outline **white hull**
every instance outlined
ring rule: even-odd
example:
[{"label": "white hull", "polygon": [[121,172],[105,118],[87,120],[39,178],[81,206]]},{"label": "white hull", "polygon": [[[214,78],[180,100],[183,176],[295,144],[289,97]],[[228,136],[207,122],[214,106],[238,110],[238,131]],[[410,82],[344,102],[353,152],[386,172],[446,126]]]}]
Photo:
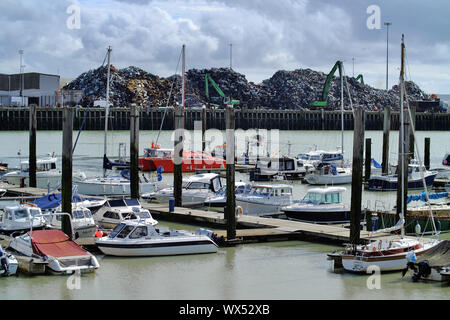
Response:
[{"label": "white hull", "polygon": [[[209,191],[204,192],[197,190],[195,192],[191,192],[184,190],[182,192],[182,205],[185,206],[200,206],[204,204],[205,200],[209,197],[213,196],[216,194]],[[166,194],[162,195],[155,195],[155,200],[159,203],[169,203],[169,201],[173,196],[173,194]]]},{"label": "white hull", "polygon": [[[58,171],[53,173],[45,172],[41,173],[37,172],[36,176],[37,188],[43,188],[45,189],[49,187],[53,189],[60,186],[61,182],[61,173],[62,172]],[[4,177],[8,183],[16,185],[20,185],[22,179],[25,178],[24,184],[27,186],[29,185],[28,173],[24,174],[19,172],[12,172],[4,175]],[[74,182],[85,178],[84,173],[74,172],[73,177]]]},{"label": "white hull", "polygon": [[[155,241],[137,245],[138,247],[134,248],[131,246],[114,246],[116,247],[102,245],[103,241],[101,239],[97,241],[97,245],[102,252],[107,255],[120,256],[155,256],[176,255],[193,254],[212,253],[217,252],[217,247],[214,243],[202,244],[204,241],[195,245],[195,241],[189,239],[185,241],[169,242],[165,244],[161,241]],[[191,243],[193,244],[186,244]]]},{"label": "white hull", "polygon": [[245,201],[236,199],[236,206],[240,206],[243,210],[243,214],[250,215],[256,215],[258,216],[270,214],[274,214],[281,213],[281,209],[282,205],[277,204],[265,203],[261,203]]},{"label": "white hull", "polygon": [[305,176],[305,180],[310,184],[315,185],[331,185],[344,184],[348,184],[352,182],[352,174],[350,173],[351,174],[333,175],[322,175],[308,174]]},{"label": "white hull", "polygon": [[[99,182],[85,181],[80,181],[76,183],[78,187],[78,193],[88,195],[130,195],[130,182],[120,183],[112,182],[111,184],[107,181],[103,183]],[[148,183],[139,183],[140,193],[153,192],[157,189],[157,184],[152,182]]]}]

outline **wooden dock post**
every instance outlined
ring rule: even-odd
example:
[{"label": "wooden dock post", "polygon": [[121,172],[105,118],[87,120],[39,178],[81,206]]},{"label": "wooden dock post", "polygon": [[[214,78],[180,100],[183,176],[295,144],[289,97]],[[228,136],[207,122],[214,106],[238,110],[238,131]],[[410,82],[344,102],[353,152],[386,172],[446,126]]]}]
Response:
[{"label": "wooden dock post", "polygon": [[37,182],[36,173],[37,167],[36,160],[36,141],[37,119],[37,107],[35,104],[31,104],[29,110],[29,172],[28,187],[37,187]]},{"label": "wooden dock post", "polygon": [[203,105],[202,110],[202,152],[204,152],[206,148],[205,134],[207,125],[207,118],[206,107],[207,106]]},{"label": "wooden dock post", "polygon": [[389,170],[389,138],[391,122],[391,109],[388,105],[384,110],[383,132],[382,161],[382,175],[387,175]]},{"label": "wooden dock post", "polygon": [[235,190],[235,162],[234,164],[235,156],[235,113],[232,105],[228,105],[226,108],[226,141],[227,145],[226,152],[226,200],[225,214],[227,223],[227,240],[232,240],[236,238],[236,213]]},{"label": "wooden dock post", "polygon": [[175,128],[174,151],[174,158],[173,189],[173,193],[175,201],[175,206],[182,206],[182,163],[183,159],[184,121],[184,117],[185,109],[184,111],[185,101],[185,44],[182,47],[182,102],[181,106],[175,106]]},{"label": "wooden dock post", "polygon": [[[409,122],[409,133],[408,131],[409,137],[409,160],[413,159],[415,158],[414,151],[415,153],[415,149],[414,144],[415,146],[413,127],[415,130],[416,126],[416,107],[414,106],[410,106],[411,118],[411,119]],[[409,120],[409,115],[408,118]]]},{"label": "wooden dock post", "polygon": [[425,137],[424,146],[424,165],[427,170],[431,169],[430,168],[430,139],[429,137]]},{"label": "wooden dock post", "polygon": [[[72,216],[72,172],[73,132],[73,108],[69,107],[65,107],[63,113],[63,117],[62,121],[63,127],[62,158],[62,178],[61,182],[62,212],[68,213]],[[71,238],[72,238],[72,230],[70,218],[66,215],[63,215],[61,225],[62,225],[61,230]]]},{"label": "wooden dock post", "polygon": [[130,195],[132,199],[139,199],[140,194],[139,185],[139,169],[138,164],[139,142],[139,112],[135,103],[130,104]]},{"label": "wooden dock post", "polygon": [[357,245],[360,241],[360,228],[361,213],[362,191],[362,175],[363,161],[364,135],[365,121],[364,110],[360,108],[356,108],[354,114],[354,136],[353,140],[352,181],[351,202],[350,229],[350,243]]},{"label": "wooden dock post", "polygon": [[366,138],[365,142],[365,181],[367,181],[370,179],[371,171],[371,138]]}]

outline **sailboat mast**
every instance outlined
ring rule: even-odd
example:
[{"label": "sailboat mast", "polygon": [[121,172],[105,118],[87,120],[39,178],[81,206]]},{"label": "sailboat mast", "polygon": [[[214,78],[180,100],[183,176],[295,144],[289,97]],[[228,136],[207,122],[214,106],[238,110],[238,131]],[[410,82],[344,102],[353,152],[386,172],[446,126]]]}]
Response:
[{"label": "sailboat mast", "polygon": [[[104,158],[106,157],[107,151],[107,137],[108,123],[109,111],[109,107],[110,79],[110,54],[112,50],[110,45],[108,48],[107,55],[107,76],[106,97],[105,115],[104,136]],[[103,168],[103,177],[106,177],[106,168]]]},{"label": "sailboat mast", "polygon": [[[404,51],[405,47],[404,42],[404,36],[402,33],[401,54],[401,60],[400,83],[400,117],[401,123],[400,130],[401,140],[399,140],[401,143],[401,167],[398,169],[401,169],[401,174],[399,174],[399,179],[401,179],[401,209],[400,213],[401,213],[400,219],[404,219],[406,211],[404,189],[405,191],[405,144],[404,115],[404,90],[403,86],[404,82]],[[404,226],[402,226],[401,231],[401,236],[404,237],[405,233]]]},{"label": "sailboat mast", "polygon": [[[344,91],[343,78],[342,61],[339,66],[340,76],[340,89],[341,109],[341,147],[342,155],[344,155],[344,100],[343,95]],[[342,161],[344,161],[343,158]]]}]

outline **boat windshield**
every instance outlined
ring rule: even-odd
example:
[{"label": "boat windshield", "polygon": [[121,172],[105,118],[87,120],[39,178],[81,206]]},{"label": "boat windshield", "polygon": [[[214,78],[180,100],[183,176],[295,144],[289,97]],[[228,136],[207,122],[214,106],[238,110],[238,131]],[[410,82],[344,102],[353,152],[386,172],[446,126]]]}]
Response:
[{"label": "boat windshield", "polygon": [[16,219],[28,218],[29,217],[28,215],[28,211],[25,209],[17,209],[19,210],[15,210],[14,214]]},{"label": "boat windshield", "polygon": [[130,206],[139,206],[140,204],[138,200],[136,199],[126,199],[124,200],[127,205]]},{"label": "boat windshield", "polygon": [[192,182],[192,184],[191,182],[187,188],[188,189],[209,189],[210,187],[211,186],[207,183],[197,182]]},{"label": "boat windshield", "polygon": [[271,189],[266,187],[255,187],[254,189],[253,187],[250,193],[253,195],[269,196],[271,192]]},{"label": "boat windshield", "polygon": [[30,210],[29,208],[29,211],[31,215],[32,217],[33,215],[33,217],[41,214],[41,211],[39,209],[35,209],[31,208]]},{"label": "boat windshield", "polygon": [[121,213],[123,219],[137,219],[137,216],[132,212],[124,212],[126,213]]},{"label": "boat windshield", "polygon": [[121,223],[122,224],[118,224],[112,231],[109,235],[109,238],[115,238],[118,233],[126,226],[125,224]]},{"label": "boat windshield", "polygon": [[150,218],[150,214],[148,212],[144,211],[139,211],[141,212],[136,212],[137,215],[141,218],[146,219]]},{"label": "boat windshield", "polygon": [[80,219],[84,218],[84,215],[82,210],[74,210],[72,213],[73,219]]},{"label": "boat windshield", "polygon": [[123,238],[127,237],[130,232],[134,229],[134,226],[128,225],[129,226],[125,226],[120,232],[119,231],[116,237],[119,238]]},{"label": "boat windshield", "polygon": [[324,193],[308,192],[301,202],[303,203],[314,204],[325,204],[340,203],[341,201],[341,197],[340,193],[328,193],[322,194]]}]

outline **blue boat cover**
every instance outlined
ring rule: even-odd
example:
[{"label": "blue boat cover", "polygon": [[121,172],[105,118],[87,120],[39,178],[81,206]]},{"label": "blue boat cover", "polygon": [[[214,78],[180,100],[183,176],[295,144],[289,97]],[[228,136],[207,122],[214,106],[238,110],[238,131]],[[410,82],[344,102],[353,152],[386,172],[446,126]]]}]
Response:
[{"label": "blue boat cover", "polygon": [[332,168],[332,173],[333,175],[337,175],[338,174],[336,165],[333,163],[330,164]]},{"label": "blue boat cover", "polygon": [[[407,203],[409,203],[412,201],[419,201],[426,202],[426,194],[427,193],[423,192],[419,194],[409,195],[407,197]],[[441,192],[439,193],[433,193],[429,194],[429,199],[438,199],[448,197],[448,192]]]},{"label": "blue boat cover", "polygon": [[[55,208],[59,206],[62,200],[62,198],[61,193],[51,193],[53,194],[49,194],[30,202],[38,206],[39,208],[44,209],[51,209]],[[78,195],[73,195],[72,198],[72,202],[80,202],[86,200],[103,200],[100,198],[83,198]]]},{"label": "blue boat cover", "polygon": [[382,168],[382,165],[378,163],[375,159],[372,158],[372,162],[375,168]]}]

